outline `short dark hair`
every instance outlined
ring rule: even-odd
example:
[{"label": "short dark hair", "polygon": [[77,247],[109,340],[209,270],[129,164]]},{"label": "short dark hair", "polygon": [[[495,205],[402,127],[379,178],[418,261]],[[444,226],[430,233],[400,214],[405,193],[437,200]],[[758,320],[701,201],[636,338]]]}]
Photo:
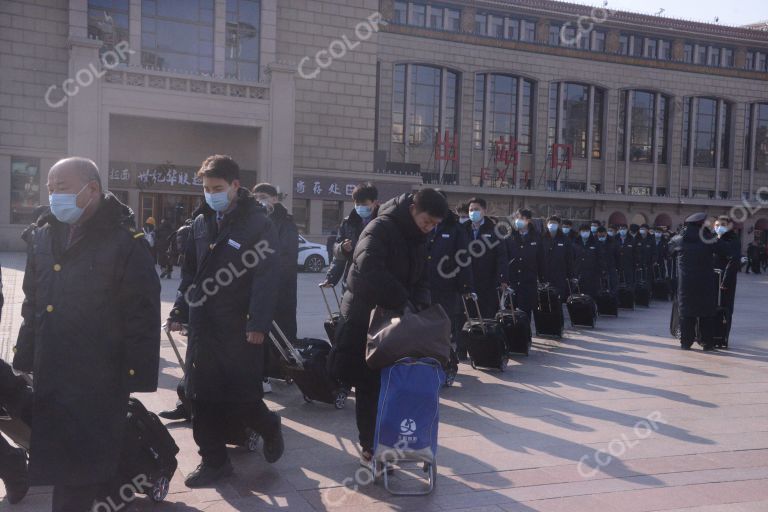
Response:
[{"label": "short dark hair", "polygon": [[603,226],[599,226],[597,229],[597,233],[607,233],[607,229]]},{"label": "short dark hair", "polygon": [[457,213],[460,214],[468,213],[469,206],[468,203],[462,202],[463,203],[459,203],[456,209]]},{"label": "short dark hair", "polygon": [[582,223],[579,228],[579,231],[589,231],[591,230],[591,226],[589,225],[590,224]]},{"label": "short dark hair", "polygon": [[263,193],[268,195],[272,197],[278,197],[279,195],[278,191],[277,191],[276,187],[269,183],[260,183],[256,185],[253,189],[253,193]]},{"label": "short dark hair", "polygon": [[353,189],[352,196],[353,201],[360,203],[370,200],[370,201],[375,202],[378,198],[378,191],[376,187],[371,183],[367,182],[368,183],[359,184]]},{"label": "short dark hair", "polygon": [[573,226],[573,222],[571,220],[567,220],[567,219],[563,221],[562,224],[566,226]]},{"label": "short dark hair", "polygon": [[723,216],[719,216],[716,220],[721,222],[730,223],[732,222],[732,219],[730,217],[726,215],[721,215]]},{"label": "short dark hair", "polygon": [[416,209],[420,212],[427,212],[430,216],[442,219],[446,218],[449,211],[449,207],[445,197],[442,196],[439,191],[431,188],[424,188],[417,191],[413,197],[413,203]]},{"label": "short dark hair", "polygon": [[552,215],[548,217],[547,222],[555,222],[560,223],[561,221],[560,217],[556,215]]},{"label": "short dark hair", "polygon": [[598,226],[602,226],[602,223],[598,220],[593,220],[589,223],[592,224],[597,224]]},{"label": "short dark hair", "polygon": [[202,164],[200,169],[197,173],[198,177],[208,177],[224,179],[230,184],[235,180],[239,180],[240,176],[240,169],[238,165],[232,157],[228,155],[212,155],[205,159]]},{"label": "short dark hair", "polygon": [[644,224],[641,225],[640,228],[649,229],[649,225],[644,223]]},{"label": "short dark hair", "polygon": [[447,199],[447,194],[441,189],[435,189],[436,191],[446,199]]},{"label": "short dark hair", "polygon": [[530,220],[533,216],[531,210],[527,209],[520,209],[516,212],[520,217],[525,218]]},{"label": "short dark hair", "polygon": [[482,208],[487,209],[487,205],[486,200],[480,197],[473,197],[467,202],[467,206],[468,208],[474,203],[479,204]]}]

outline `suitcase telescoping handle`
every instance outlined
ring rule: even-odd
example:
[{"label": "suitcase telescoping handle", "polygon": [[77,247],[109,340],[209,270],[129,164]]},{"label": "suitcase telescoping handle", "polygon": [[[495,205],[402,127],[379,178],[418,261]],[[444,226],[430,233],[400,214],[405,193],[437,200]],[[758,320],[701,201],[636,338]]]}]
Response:
[{"label": "suitcase telescoping handle", "polygon": [[718,307],[722,307],[722,288],[724,279],[724,275],[722,270],[720,269],[715,269],[714,271],[715,273],[718,277],[718,301],[717,305]]},{"label": "suitcase telescoping handle", "polygon": [[[319,286],[325,304],[329,315],[329,317],[333,317],[333,313],[326,295],[326,287]],[[340,302],[335,286],[334,287],[330,287],[333,292],[337,305],[339,312],[341,307]]]},{"label": "suitcase telescoping handle", "polygon": [[[299,352],[288,339],[277,323],[273,319],[272,324],[274,329],[269,334],[270,339],[275,347],[284,359],[286,361],[294,360],[296,365],[300,369],[304,369],[303,358]],[[273,332],[277,333],[280,339],[280,341],[276,338]]]},{"label": "suitcase telescoping handle", "polygon": [[165,322],[162,326],[166,334],[166,336],[177,358],[179,364],[183,372],[185,373],[185,363],[182,357],[174,339],[170,329],[170,322]]},{"label": "suitcase telescoping handle", "polygon": [[[514,291],[509,287],[505,289],[499,288],[497,289],[499,300],[499,311],[514,310],[514,304],[513,299],[514,295]],[[506,306],[509,305],[509,308]]]},{"label": "suitcase telescoping handle", "polygon": [[573,295],[573,286],[575,285],[577,295],[578,294],[580,294],[580,287],[578,279],[574,278],[572,279],[566,279],[569,291],[569,295]]},{"label": "suitcase telescoping handle", "polygon": [[[462,303],[464,307],[468,322],[472,323],[474,321],[478,322],[482,330],[484,335],[487,335],[486,329],[479,306],[477,294],[473,293],[462,295]],[[467,303],[470,299],[474,303],[477,314],[477,320],[473,319],[470,314],[469,309]]]}]

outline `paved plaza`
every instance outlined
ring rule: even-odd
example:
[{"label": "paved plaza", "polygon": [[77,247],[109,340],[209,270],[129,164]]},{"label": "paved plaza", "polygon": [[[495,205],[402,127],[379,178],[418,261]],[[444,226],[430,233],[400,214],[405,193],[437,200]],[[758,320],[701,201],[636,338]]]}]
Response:
[{"label": "paved plaza", "polygon": [[[437,489],[430,497],[392,497],[379,485],[356,486],[353,478],[358,467],[353,396],[341,412],[325,404],[306,404],[296,387],[276,382],[267,404],[282,415],[287,452],[278,463],[269,466],[260,454],[232,448],[231,455],[237,473],[213,489],[189,490],[182,482],[199,462],[191,431],[183,422],[168,425],[180,448],[179,467],[166,502],[159,506],[141,498],[135,509],[159,512],[204,510],[210,512],[282,509],[293,511],[333,510],[344,511],[492,511],[643,512],[647,511],[768,512],[768,277],[740,274],[731,350],[714,353],[683,352],[668,334],[669,303],[653,303],[650,308],[620,313],[620,318],[601,318],[595,330],[569,330],[561,342],[535,339],[532,356],[516,358],[506,373],[480,372],[462,364],[455,387],[445,390],[442,397]],[[17,253],[0,253],[6,302],[0,327],[0,353],[7,357],[19,326],[24,257]],[[303,337],[323,337],[322,319],[327,315],[316,285],[321,275],[299,274],[299,334]],[[181,373],[169,343],[162,341],[160,391],[138,396],[155,413],[175,405],[175,385]],[[50,510],[50,488],[35,488],[19,506],[0,501],[0,511],[37,512]],[[178,280],[163,280],[163,315],[169,312]]]}]

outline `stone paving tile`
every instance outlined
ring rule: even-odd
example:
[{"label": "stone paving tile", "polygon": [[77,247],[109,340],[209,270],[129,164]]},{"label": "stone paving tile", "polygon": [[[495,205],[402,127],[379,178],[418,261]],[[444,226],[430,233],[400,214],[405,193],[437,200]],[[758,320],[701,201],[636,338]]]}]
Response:
[{"label": "stone paving tile", "polygon": [[[669,304],[654,303],[647,311],[622,312],[619,319],[600,319],[597,330],[569,331],[563,341],[535,340],[533,355],[515,359],[507,373],[477,372],[463,364],[455,387],[444,391],[442,398],[437,490],[429,497],[393,497],[379,484],[356,487],[349,480],[358,469],[353,395],[341,412],[324,404],[305,404],[296,387],[274,382],[274,392],[266,397],[269,407],[282,413],[287,452],[277,464],[268,465],[260,454],[233,447],[230,452],[237,473],[211,489],[187,490],[182,481],[200,461],[187,423],[168,425],[180,448],[179,465],[166,502],[158,505],[143,497],[136,502],[136,511],[332,510],[337,511],[454,511],[683,512],[768,512],[768,344],[762,307],[768,282],[764,277],[740,276],[733,349],[715,354],[681,351],[667,335]],[[317,275],[300,274],[300,336],[324,337],[321,321],[325,311],[316,289]],[[174,405],[176,383],[181,373],[169,344],[163,341],[160,391],[138,396],[151,410],[158,411]],[[14,286],[0,330],[0,348],[8,347],[19,322],[20,286]],[[50,488],[33,488],[27,500],[11,509],[0,499],[0,512],[41,512],[50,508]],[[5,283],[20,281],[23,258],[19,254],[0,253]],[[635,426],[657,411],[665,422],[643,440],[637,439]],[[163,312],[169,311],[178,280],[163,281]],[[596,456],[614,451],[608,462]]]}]

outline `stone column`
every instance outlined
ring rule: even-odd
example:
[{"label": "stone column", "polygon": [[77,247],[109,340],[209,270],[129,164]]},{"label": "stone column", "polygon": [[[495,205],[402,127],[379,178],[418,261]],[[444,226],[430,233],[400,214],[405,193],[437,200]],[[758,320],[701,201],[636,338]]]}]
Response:
[{"label": "stone column", "polygon": [[93,159],[101,171],[103,183],[107,182],[107,162],[103,160],[101,148],[103,131],[108,131],[108,126],[102,126],[103,119],[101,113],[101,92],[102,84],[101,79],[93,71],[100,72],[99,49],[103,45],[100,41],[70,37],[69,41],[70,51],[68,80],[66,89],[72,92],[67,99],[68,121],[68,155],[85,157]]},{"label": "stone column", "polygon": [[214,28],[213,41],[214,55],[213,68],[215,76],[223,76],[225,73],[226,51],[226,0],[215,0],[214,9]]},{"label": "stone column", "polygon": [[142,19],[141,14],[141,0],[130,0],[129,11],[129,48],[134,51],[129,54],[129,64],[132,66],[141,66],[141,23]]},{"label": "stone column", "polygon": [[477,11],[474,7],[466,7],[462,10],[461,19],[461,31],[464,33],[474,33],[475,16]]},{"label": "stone column", "polygon": [[[268,66],[270,77],[270,118],[268,132],[263,140],[267,140],[267,164],[262,174],[273,185],[279,186],[282,191],[292,190],[294,161],[295,98],[296,94],[295,76],[296,72],[296,66],[284,63],[273,63]],[[289,194],[283,202],[288,210],[292,210],[292,198]]]}]

